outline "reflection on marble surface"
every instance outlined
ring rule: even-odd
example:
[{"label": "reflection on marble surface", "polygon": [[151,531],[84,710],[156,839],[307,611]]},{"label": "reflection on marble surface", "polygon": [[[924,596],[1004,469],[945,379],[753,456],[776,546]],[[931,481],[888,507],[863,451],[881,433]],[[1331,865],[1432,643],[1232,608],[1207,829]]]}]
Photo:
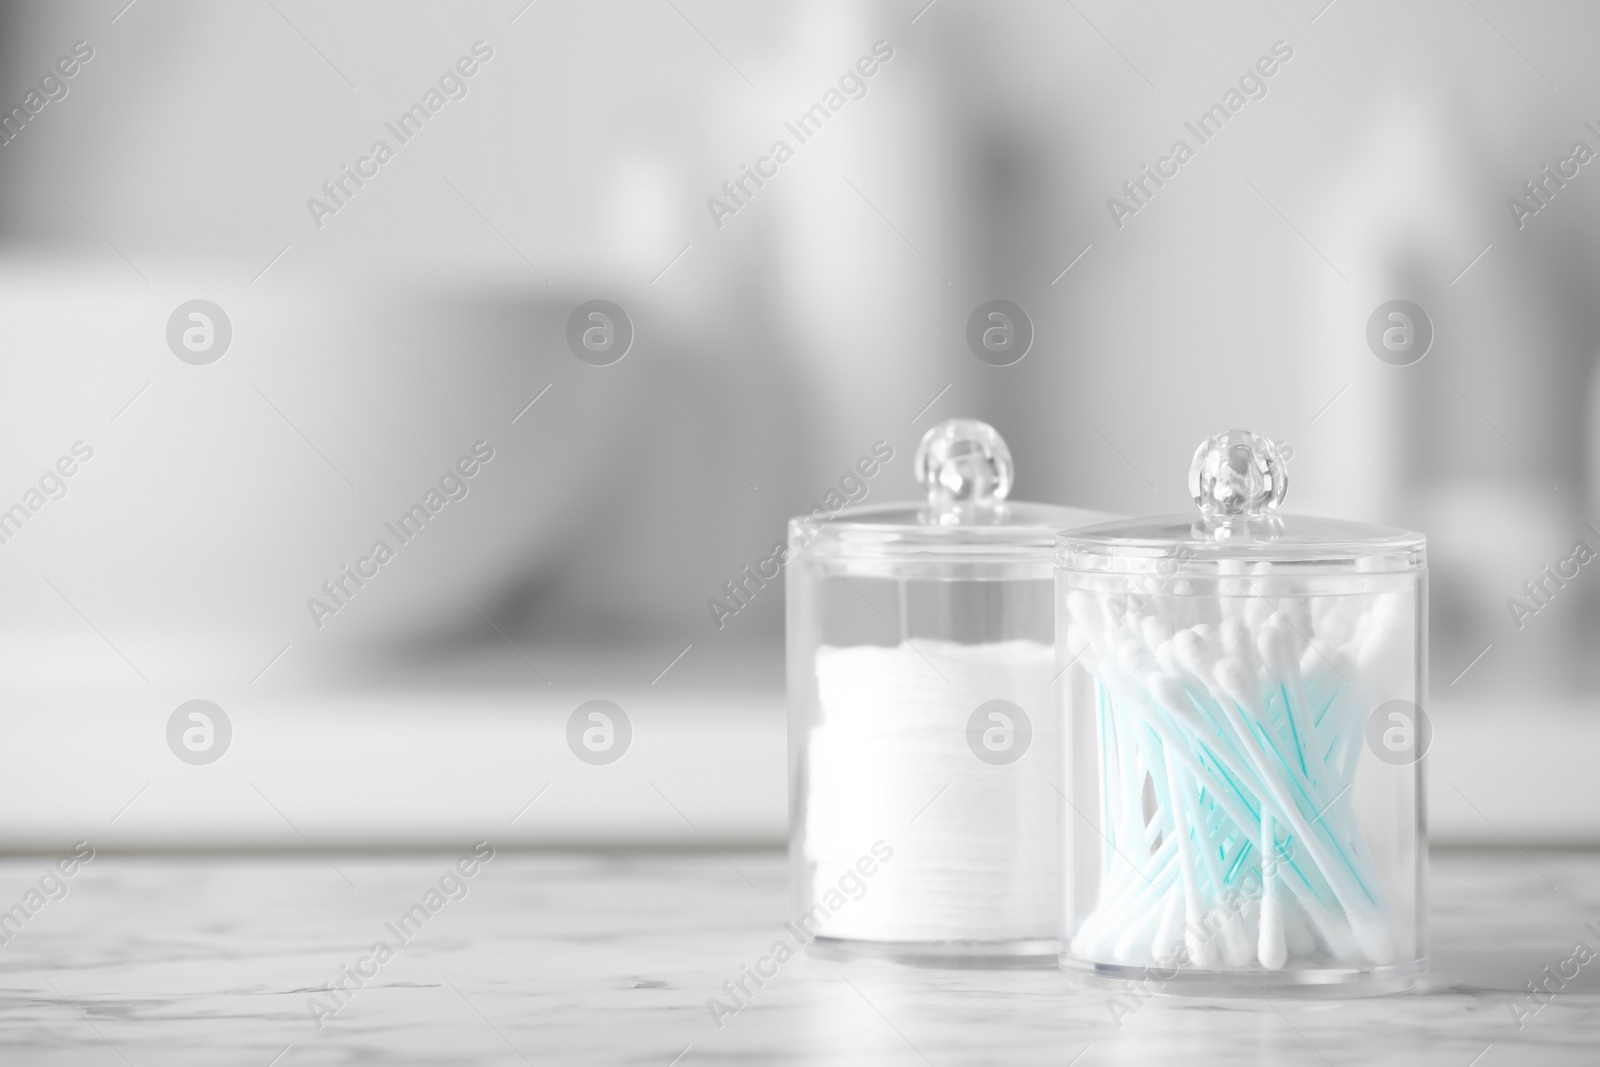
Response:
[{"label": "reflection on marble surface", "polygon": [[[381,966],[370,955],[374,941],[399,942],[386,927],[438,885],[455,855],[156,858],[101,854],[0,950],[0,1061],[8,1065],[240,1065],[613,1063],[688,1067],[706,1063],[863,1064],[1245,1064],[1593,1064],[1600,1061],[1600,958],[1589,964],[1519,1030],[1507,1002],[1582,939],[1600,949],[1586,922],[1600,923],[1600,853],[1436,853],[1433,868],[1433,971],[1414,994],[1346,1001],[1153,999],[1116,1025],[1104,991],[1082,990],[1054,971],[943,971],[799,958],[786,963],[719,1030],[706,1005],[783,935],[784,859],[772,852],[546,855],[500,851]],[[307,1006],[317,987],[357,964],[374,975],[319,1030]],[[22,900],[50,860],[31,856],[0,861],[0,910]]]}]

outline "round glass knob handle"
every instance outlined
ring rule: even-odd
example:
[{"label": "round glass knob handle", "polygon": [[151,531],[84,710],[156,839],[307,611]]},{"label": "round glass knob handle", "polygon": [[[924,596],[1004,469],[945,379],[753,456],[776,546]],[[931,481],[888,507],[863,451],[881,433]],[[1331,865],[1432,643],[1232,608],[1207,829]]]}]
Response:
[{"label": "round glass knob handle", "polygon": [[1189,472],[1189,491],[1207,523],[1268,518],[1279,507],[1287,491],[1287,457],[1285,448],[1263,436],[1245,430],[1229,430],[1206,439],[1196,450]]},{"label": "round glass knob handle", "polygon": [[929,505],[937,510],[998,505],[1008,496],[1014,482],[1014,465],[1008,448],[995,428],[979,420],[959,418],[945,421],[931,428],[923,437],[914,458],[914,475],[925,491]]}]

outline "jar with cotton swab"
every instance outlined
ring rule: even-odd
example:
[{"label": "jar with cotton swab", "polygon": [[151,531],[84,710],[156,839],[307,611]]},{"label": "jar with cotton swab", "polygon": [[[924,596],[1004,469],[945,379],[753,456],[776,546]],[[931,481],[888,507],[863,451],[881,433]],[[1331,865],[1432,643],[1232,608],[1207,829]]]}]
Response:
[{"label": "jar with cotton swab", "polygon": [[926,498],[903,503],[867,504],[791,520],[786,588],[789,697],[791,932],[825,954],[956,965],[1054,965],[1060,886],[1055,784],[1058,780],[1053,552],[1058,529],[1105,519],[1097,513],[1010,499],[1014,470],[1010,451],[995,429],[974,419],[953,419],[930,429],[912,464]]},{"label": "jar with cotton swab", "polygon": [[1215,435],[1196,450],[1188,482],[1199,513],[1132,520],[1063,532],[1056,553],[1057,635],[1065,686],[1061,967],[1095,978],[1138,981],[1146,991],[1247,994],[1271,989],[1377,993],[1406,987],[1426,969],[1425,910],[1427,856],[1423,778],[1431,729],[1426,714],[1426,539],[1416,532],[1278,512],[1288,485],[1284,451],[1267,438],[1237,430]]}]

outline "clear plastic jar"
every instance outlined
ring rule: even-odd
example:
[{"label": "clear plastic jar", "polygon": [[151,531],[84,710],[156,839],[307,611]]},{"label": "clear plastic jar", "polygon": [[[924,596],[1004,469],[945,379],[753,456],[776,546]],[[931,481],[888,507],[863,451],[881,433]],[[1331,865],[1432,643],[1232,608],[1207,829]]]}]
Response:
[{"label": "clear plastic jar", "polygon": [[1201,513],[1114,523],[1062,533],[1057,550],[1057,633],[1066,674],[1064,885],[1060,960],[1064,970],[1138,982],[1145,991],[1225,993],[1289,987],[1402,988],[1425,970],[1426,846],[1423,770],[1431,730],[1426,715],[1426,539],[1413,532],[1276,513],[1286,488],[1286,465],[1277,445],[1253,434],[1231,430],[1200,445],[1189,482]]},{"label": "clear plastic jar", "polygon": [[1013,478],[1010,453],[994,429],[976,420],[951,420],[928,431],[914,462],[927,502],[848,508],[825,520],[801,517],[790,522],[787,586],[792,930],[823,952],[957,963],[1053,962],[1059,881],[1055,651],[1052,558],[1056,530],[1105,517],[1086,511],[1006,500]]}]

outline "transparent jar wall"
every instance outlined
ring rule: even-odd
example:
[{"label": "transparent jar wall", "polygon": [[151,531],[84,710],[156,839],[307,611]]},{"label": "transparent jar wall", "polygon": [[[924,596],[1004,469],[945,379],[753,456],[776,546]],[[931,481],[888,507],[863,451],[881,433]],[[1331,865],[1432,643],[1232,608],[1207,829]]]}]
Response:
[{"label": "transparent jar wall", "polygon": [[1055,674],[1053,583],[1049,559],[991,564],[901,561],[864,563],[802,554],[790,563],[788,578],[791,905],[798,931],[826,950],[976,962],[1034,956],[1053,962],[1059,893],[1055,779],[1060,749],[1051,687]]},{"label": "transparent jar wall", "polygon": [[1422,756],[1426,751],[1426,596],[1425,571],[1377,573],[1280,563],[1254,563],[1246,577],[1168,578],[1130,597],[1126,573],[1057,570],[1058,639],[1067,669],[1063,749],[1071,802],[1062,819],[1066,874],[1060,937],[1062,967],[1115,978],[1158,979],[1177,990],[1190,980],[1210,991],[1280,986],[1357,982],[1402,986],[1425,969],[1426,846]]}]

